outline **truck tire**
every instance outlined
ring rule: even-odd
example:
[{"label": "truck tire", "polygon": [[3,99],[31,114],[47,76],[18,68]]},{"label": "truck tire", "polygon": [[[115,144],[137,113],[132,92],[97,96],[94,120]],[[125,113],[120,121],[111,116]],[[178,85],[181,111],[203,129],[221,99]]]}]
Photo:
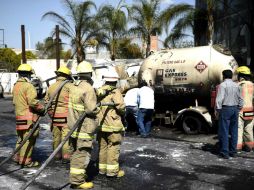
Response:
[{"label": "truck tire", "polygon": [[184,117],[183,115],[182,122],[182,126],[185,133],[190,135],[199,134],[201,130],[202,126],[202,121],[196,116],[189,115],[185,115]]}]

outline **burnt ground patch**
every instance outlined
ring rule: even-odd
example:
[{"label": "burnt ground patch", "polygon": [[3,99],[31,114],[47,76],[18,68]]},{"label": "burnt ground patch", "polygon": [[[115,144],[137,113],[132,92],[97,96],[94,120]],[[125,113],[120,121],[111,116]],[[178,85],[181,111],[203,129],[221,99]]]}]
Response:
[{"label": "burnt ground patch", "polygon": [[[229,190],[237,190],[241,189],[245,190],[249,190],[253,189],[254,185],[254,171],[250,171],[245,169],[237,168],[233,165],[228,166],[212,165],[205,166],[199,165],[193,165],[196,173],[205,174],[209,174],[210,178],[209,181],[214,181],[214,183],[219,184],[219,185],[224,187],[224,189]],[[216,176],[220,174],[222,180],[218,180]]]}]

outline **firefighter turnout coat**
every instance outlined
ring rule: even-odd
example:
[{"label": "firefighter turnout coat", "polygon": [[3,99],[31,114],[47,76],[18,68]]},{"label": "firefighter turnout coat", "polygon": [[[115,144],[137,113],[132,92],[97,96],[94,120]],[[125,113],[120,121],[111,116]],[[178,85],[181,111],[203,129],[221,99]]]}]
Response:
[{"label": "firefighter turnout coat", "polygon": [[99,172],[108,176],[116,176],[119,170],[119,164],[120,146],[122,139],[122,132],[124,131],[124,127],[121,120],[121,117],[124,113],[125,106],[123,97],[119,89],[114,89],[111,86],[106,85],[100,88],[105,89],[113,89],[104,95],[104,97],[101,97],[101,103],[106,103],[113,102],[116,106],[101,106],[100,111],[98,115],[99,121],[99,130],[98,134],[99,150]]},{"label": "firefighter turnout coat", "polygon": [[[69,129],[67,125],[68,107],[69,97],[69,88],[71,83],[66,83],[55,97],[53,100],[51,105],[48,110],[48,113],[52,120],[52,125],[51,129],[53,134],[53,149],[55,150],[61,142],[65,137],[69,131]],[[56,82],[51,85],[50,86],[46,94],[45,98],[46,102],[48,102],[50,98],[51,98],[62,83],[67,80],[67,78],[62,76],[58,76],[60,77],[57,77]],[[68,143],[65,143],[62,149],[62,152],[60,152],[56,155],[56,159],[57,158],[69,159],[70,155],[70,149]]]},{"label": "firefighter turnout coat", "polygon": [[98,123],[96,121],[96,112],[97,114],[96,108],[97,98],[95,92],[93,88],[87,81],[83,80],[77,80],[71,85],[69,97],[70,98],[69,103],[68,125],[69,128],[72,128],[81,115],[85,112],[87,114],[85,118],[81,124],[73,133],[70,140],[70,144],[73,151],[71,158],[70,167],[70,183],[72,184],[79,185],[85,182],[86,176],[86,168],[90,160],[90,156],[91,152],[92,144]]},{"label": "firefighter turnout coat", "polygon": [[245,146],[246,146],[250,149],[252,149],[254,145],[253,138],[253,124],[254,112],[253,108],[254,88],[254,84],[250,81],[242,80],[244,81],[239,82],[239,84],[241,91],[242,96],[244,103],[243,108],[239,111],[238,137],[237,149],[240,150]]},{"label": "firefighter turnout coat", "polygon": [[[44,108],[45,110],[44,104],[40,103],[40,101],[36,99],[37,97],[37,93],[35,88],[31,83],[29,79],[24,77],[22,77],[18,79],[13,88],[13,103],[15,107],[16,123],[16,127],[18,138],[16,145],[17,148],[32,128],[33,124],[38,118],[37,112],[40,113],[44,112]],[[31,162],[31,158],[32,152],[36,139],[38,135],[39,131],[36,131],[26,142],[20,150],[15,156],[15,161],[25,165],[29,164]]]}]

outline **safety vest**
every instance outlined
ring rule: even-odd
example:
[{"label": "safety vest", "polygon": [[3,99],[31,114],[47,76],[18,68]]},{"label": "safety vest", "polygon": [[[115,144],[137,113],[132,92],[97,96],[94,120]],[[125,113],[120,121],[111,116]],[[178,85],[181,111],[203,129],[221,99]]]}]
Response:
[{"label": "safety vest", "polygon": [[238,83],[240,84],[239,85],[241,90],[242,97],[244,102],[243,108],[240,110],[240,114],[244,120],[252,120],[254,118],[253,101],[253,94],[254,92],[253,83],[249,81],[242,81]]},{"label": "safety vest", "polygon": [[13,103],[15,107],[16,121],[16,129],[19,130],[25,130],[29,128],[37,119],[38,118],[37,114],[35,114],[33,110],[40,111],[40,110],[44,110],[44,106],[36,99],[37,95],[37,93],[35,87],[31,84],[27,78],[23,78],[18,79],[13,88]]},{"label": "safety vest", "polygon": [[[60,91],[56,96],[53,101],[51,107],[49,108],[49,112],[48,112],[52,119],[52,125],[54,126],[65,127],[67,124],[68,109],[69,95],[69,87],[70,83],[68,83],[64,85]],[[56,82],[49,87],[47,94],[45,99],[48,101],[52,96],[58,88],[66,79],[65,77],[57,77]]]}]

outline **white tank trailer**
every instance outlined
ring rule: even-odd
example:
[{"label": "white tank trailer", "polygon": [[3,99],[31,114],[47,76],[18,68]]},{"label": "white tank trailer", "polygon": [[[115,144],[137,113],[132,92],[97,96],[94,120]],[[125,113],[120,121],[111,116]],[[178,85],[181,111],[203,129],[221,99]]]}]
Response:
[{"label": "white tank trailer", "polygon": [[188,134],[195,134],[211,130],[215,123],[214,120],[214,111],[215,91],[216,87],[222,80],[222,71],[226,69],[232,70],[234,74],[234,79],[236,79],[235,70],[239,66],[231,54],[218,46],[203,46],[200,47],[164,50],[156,52],[145,59],[140,69],[138,77],[139,81],[145,80],[154,90],[155,94],[155,107],[156,115],[165,119],[165,123],[180,127]]}]

